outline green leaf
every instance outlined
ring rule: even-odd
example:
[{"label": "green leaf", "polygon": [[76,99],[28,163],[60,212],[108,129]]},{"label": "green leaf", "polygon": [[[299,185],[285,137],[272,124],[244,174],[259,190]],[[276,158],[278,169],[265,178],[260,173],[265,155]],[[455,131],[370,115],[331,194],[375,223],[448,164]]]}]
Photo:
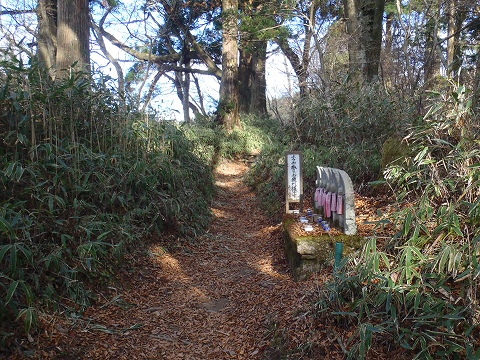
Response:
[{"label": "green leaf", "polygon": [[2,217],[0,217],[0,232],[1,232],[6,235],[11,239],[16,238],[16,235],[11,224],[7,220]]},{"label": "green leaf", "polygon": [[21,243],[16,243],[15,245],[18,250],[22,253],[29,264],[33,264],[33,255],[31,251]]},{"label": "green leaf", "polygon": [[447,314],[442,317],[443,319],[452,320],[458,321],[459,320],[465,320],[464,316],[457,315],[453,314]]},{"label": "green leaf", "polygon": [[4,245],[0,246],[0,263],[1,263],[6,253],[12,248],[13,244],[6,244],[8,245]]},{"label": "green leaf", "polygon": [[450,251],[449,253],[450,248],[447,246],[442,250],[440,254],[440,258],[437,261],[437,272],[442,274],[445,269],[445,265],[448,263],[450,255]]},{"label": "green leaf", "polygon": [[405,218],[404,223],[404,230],[403,235],[406,236],[407,236],[410,231],[411,227],[411,225],[413,218],[413,214],[410,212],[408,212]]},{"label": "green leaf", "polygon": [[338,315],[345,316],[349,316],[357,318],[358,316],[359,315],[355,312],[336,311],[332,312],[331,311],[331,315]]},{"label": "green leaf", "polygon": [[13,281],[10,285],[5,298],[5,305],[8,305],[12,299],[17,289],[21,282],[20,280],[15,280],[17,281]]},{"label": "green leaf", "polygon": [[392,304],[392,292],[390,289],[387,293],[387,295],[385,303],[385,311],[388,313],[390,311]]},{"label": "green leaf", "polygon": [[414,311],[416,315],[419,311],[422,299],[422,294],[419,292],[417,290],[414,299]]},{"label": "green leaf", "polygon": [[422,150],[415,156],[414,161],[418,163],[419,162],[420,162],[424,159],[426,155],[429,151],[429,147],[428,146],[424,146]]},{"label": "green leaf", "polygon": [[19,313],[17,317],[17,321],[18,320],[23,317],[24,317],[25,331],[28,335],[32,329],[35,325],[36,321],[36,313],[35,308],[31,307],[27,307],[29,308],[22,309]]},{"label": "green leaf", "polygon": [[463,281],[468,278],[472,276],[472,271],[471,269],[467,269],[460,274],[456,276],[454,280],[455,282],[459,282]]}]

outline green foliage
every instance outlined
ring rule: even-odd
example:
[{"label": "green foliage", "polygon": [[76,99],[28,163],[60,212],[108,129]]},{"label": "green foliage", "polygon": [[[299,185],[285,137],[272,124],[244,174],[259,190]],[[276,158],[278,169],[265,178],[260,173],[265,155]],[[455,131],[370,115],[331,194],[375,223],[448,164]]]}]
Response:
[{"label": "green foliage", "polygon": [[280,36],[286,32],[286,28],[278,26],[274,13],[279,9],[274,9],[275,5],[271,3],[260,3],[262,4],[247,3],[247,2],[241,5],[242,8],[240,26],[240,30],[242,34],[242,39],[246,47],[256,46],[255,45],[247,42],[252,40],[259,41],[267,41],[279,36]]},{"label": "green foliage", "polygon": [[257,155],[255,162],[249,171],[245,179],[247,184],[254,188],[262,203],[264,210],[272,216],[277,216],[282,208],[283,210],[282,202],[285,197],[285,175],[284,171],[285,167],[284,161],[285,151],[290,150],[286,145],[288,140],[283,128],[276,120],[272,119],[251,117],[245,120],[245,125],[244,129],[254,135],[254,142]]},{"label": "green foliage", "polygon": [[188,138],[194,145],[194,153],[201,158],[204,162],[215,166],[219,158],[244,158],[253,155],[258,154],[261,149],[271,143],[269,136],[264,130],[272,120],[250,116],[245,116],[242,120],[242,128],[238,127],[229,132],[224,129],[213,124],[200,124],[184,127],[185,133]]},{"label": "green foliage", "polygon": [[384,141],[391,136],[405,130],[411,116],[407,104],[399,104],[384,91],[375,86],[353,89],[342,83],[327,97],[313,94],[301,100],[290,114],[277,113],[277,117],[284,119],[283,123],[269,124],[263,127],[265,133],[269,135],[272,145],[264,148],[250,172],[248,178],[249,183],[255,186],[266,210],[276,217],[276,211],[282,208],[281,202],[285,197],[285,180],[283,159],[285,151],[301,151],[303,155],[303,174],[306,196],[310,196],[308,189],[312,190],[315,179],[317,166],[326,166],[344,169],[352,179],[357,191],[364,190],[368,182],[377,180],[380,172],[382,148]]},{"label": "green foliage", "polygon": [[242,128],[236,128],[232,131],[228,133],[220,133],[219,135],[224,139],[221,146],[220,155],[223,157],[229,158],[246,156],[258,153],[262,148],[270,143],[270,140],[263,130],[268,122],[268,119],[255,117],[256,116],[246,116],[242,118]]},{"label": "green foliage", "polygon": [[345,83],[333,88],[330,94],[324,94],[320,92],[304,99],[298,105],[295,115],[295,122],[292,128],[299,143],[306,147],[318,148],[321,156],[322,165],[336,167],[345,170],[356,184],[366,183],[377,179],[380,167],[380,156],[382,146],[385,140],[394,134],[403,132],[410,121],[411,115],[407,104],[399,103],[381,88],[377,85],[365,85],[358,89],[349,84]]},{"label": "green foliage", "polygon": [[257,158],[255,163],[247,175],[246,180],[247,184],[255,189],[257,196],[261,199],[262,207],[270,216],[275,217],[283,211],[284,207],[281,202],[285,197],[285,157],[284,153],[287,149],[285,147],[283,153],[278,146],[272,146],[264,147],[261,153]]},{"label": "green foliage", "polygon": [[192,236],[205,230],[210,220],[209,204],[213,194],[213,179],[210,169],[193,151],[193,146],[181,130],[172,124],[157,122],[135,114],[120,114],[116,98],[102,85],[87,81],[84,75],[73,73],[67,79],[52,81],[45,72],[34,64],[28,67],[16,60],[2,61],[0,78],[0,322],[6,331],[17,320],[24,320],[26,333],[34,329],[39,302],[55,305],[63,296],[74,300],[81,309],[88,305],[91,296],[86,285],[89,281],[104,282],[113,274],[125,251],[140,244],[147,237],[159,236],[166,231],[175,231],[185,236]]},{"label": "green foliage", "polygon": [[350,358],[355,359],[360,358],[365,359],[375,336],[378,341],[392,339],[396,344],[416,354],[418,359],[449,359],[458,356],[471,359],[475,358],[475,326],[472,322],[473,310],[465,299],[454,298],[459,295],[458,286],[443,273],[433,272],[431,267],[432,261],[424,255],[414,246],[405,246],[395,255],[379,251],[376,247],[376,239],[372,239],[365,247],[361,256],[345,266],[337,275],[334,281],[328,284],[324,294],[317,303],[319,311],[325,316],[334,315],[338,321],[355,327],[357,331],[350,344]]},{"label": "green foliage", "polygon": [[431,100],[431,107],[420,124],[412,128],[406,139],[412,152],[401,161],[394,162],[385,172],[385,177],[401,200],[408,199],[410,205],[396,214],[399,231],[384,252],[379,250],[374,239],[369,242],[358,259],[352,259],[337,275],[317,304],[321,313],[339,315],[341,320],[357,328],[357,332],[351,343],[351,358],[366,358],[373,336],[379,340],[393,339],[395,343],[410,351],[418,359],[477,359],[480,355],[478,345],[480,310],[478,298],[480,268],[479,264],[480,248],[479,211],[480,151],[478,147],[478,124],[470,110],[470,95],[465,87],[452,87],[452,91],[446,95],[436,94]]}]

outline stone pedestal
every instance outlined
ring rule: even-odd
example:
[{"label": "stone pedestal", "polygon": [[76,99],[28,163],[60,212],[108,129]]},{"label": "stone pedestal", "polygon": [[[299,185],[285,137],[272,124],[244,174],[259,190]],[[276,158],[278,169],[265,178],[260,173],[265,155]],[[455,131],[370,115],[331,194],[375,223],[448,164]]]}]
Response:
[{"label": "stone pedestal", "polygon": [[307,279],[314,273],[320,272],[326,266],[333,265],[333,262],[336,242],[343,242],[344,246],[343,250],[345,255],[349,254],[360,249],[365,243],[366,239],[358,235],[348,235],[344,234],[338,235],[332,235],[325,233],[320,235],[310,236],[303,234],[298,234],[294,229],[295,220],[291,218],[285,218],[283,222],[285,237],[285,245],[286,255],[294,280],[299,281]]}]

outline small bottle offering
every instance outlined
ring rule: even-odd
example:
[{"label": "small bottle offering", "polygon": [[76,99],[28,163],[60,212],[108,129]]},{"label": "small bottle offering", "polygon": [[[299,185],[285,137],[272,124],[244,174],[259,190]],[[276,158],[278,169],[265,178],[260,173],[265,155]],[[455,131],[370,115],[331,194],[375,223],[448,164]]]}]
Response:
[{"label": "small bottle offering", "polygon": [[331,230],[329,225],[327,221],[321,221],[320,223],[323,229],[323,230],[327,231],[330,231]]}]

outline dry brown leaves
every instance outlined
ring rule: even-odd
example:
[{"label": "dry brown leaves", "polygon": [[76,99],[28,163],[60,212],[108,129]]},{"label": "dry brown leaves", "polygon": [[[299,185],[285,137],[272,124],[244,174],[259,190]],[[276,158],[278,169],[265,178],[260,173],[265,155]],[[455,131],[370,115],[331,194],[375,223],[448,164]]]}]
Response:
[{"label": "dry brown leaves", "polygon": [[[242,162],[223,162],[217,169],[218,196],[212,205],[215,219],[209,231],[193,244],[180,246],[176,252],[167,252],[160,245],[162,241],[152,242],[148,249],[128,256],[127,267],[121,269],[118,282],[101,291],[95,304],[76,317],[64,314],[44,315],[41,319],[42,331],[20,344],[18,353],[10,359],[32,358],[37,359],[276,359],[309,343],[311,358],[344,359],[341,337],[348,336],[348,331],[335,329],[325,324],[313,323],[312,304],[322,285],[331,276],[329,269],[307,281],[296,283],[291,279],[284,256],[281,224],[271,224],[256,204],[255,196],[241,181],[247,168]],[[373,218],[376,214],[370,214],[372,204],[360,204],[357,213],[362,212]]]}]

